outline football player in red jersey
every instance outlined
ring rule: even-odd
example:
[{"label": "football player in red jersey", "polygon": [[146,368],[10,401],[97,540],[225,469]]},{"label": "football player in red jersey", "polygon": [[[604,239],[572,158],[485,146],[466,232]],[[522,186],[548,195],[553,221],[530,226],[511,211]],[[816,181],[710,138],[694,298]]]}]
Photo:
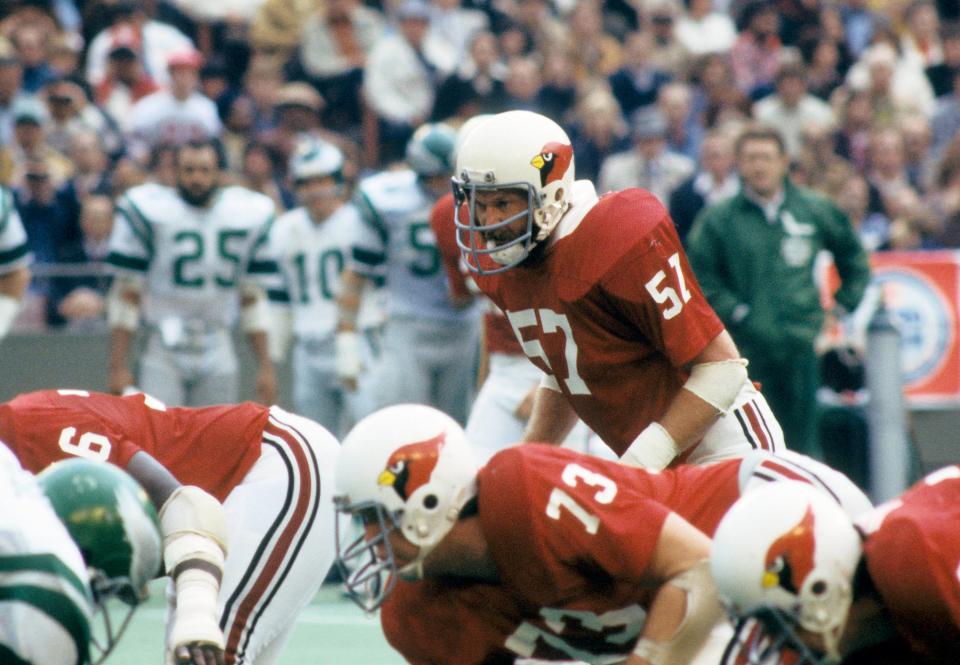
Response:
[{"label": "football player in red jersey", "polygon": [[166,572],[174,579],[168,615],[167,662],[229,665],[275,663],[286,643],[298,612],[311,600],[333,561],[332,476],[339,444],[321,425],[277,408],[250,403],[194,408],[172,408],[143,393],[122,397],[79,390],[51,390],[23,394],[0,406],[0,439],[8,445],[25,468],[37,473],[52,462],[72,456],[112,463],[126,470],[143,485],[160,512]]},{"label": "football player in red jersey", "polygon": [[626,462],[659,470],[678,460],[704,462],[742,454],[752,449],[783,449],[782,431],[761,395],[747,378],[746,363],[698,286],[666,208],[645,190],[630,189],[598,197],[590,181],[574,181],[574,156],[569,138],[554,121],[529,111],[509,111],[480,122],[465,136],[458,152],[454,185],[459,245],[479,287],[505,312],[529,359],[545,373],[524,440],[558,443],[579,417]]},{"label": "football player in red jersey", "polygon": [[353,543],[338,543],[338,558],[347,575],[347,589],[365,610],[382,606],[381,621],[388,640],[412,664],[488,665],[530,658],[597,663],[716,663],[729,637],[716,606],[711,578],[703,574],[711,534],[725,511],[748,485],[781,478],[803,479],[833,493],[852,514],[869,510],[869,500],[842,475],[802,456],[780,458],[760,452],[710,465],[689,465],[654,473],[553,446],[530,444],[504,449],[478,470],[462,428],[439,411],[420,405],[401,405],[375,412],[360,422],[345,438],[337,465],[337,515],[362,518],[366,533]]},{"label": "football player in red jersey", "polygon": [[731,648],[752,663],[777,663],[765,658],[765,646],[784,643],[802,654],[802,663],[938,664],[957,663],[960,645],[960,466],[952,465],[932,473],[899,496],[854,519],[805,485],[797,483],[774,483],[745,496],[735,504],[721,522],[716,532],[711,567],[724,600],[734,613],[747,619],[757,618],[764,631],[753,631],[750,639],[741,639]]}]

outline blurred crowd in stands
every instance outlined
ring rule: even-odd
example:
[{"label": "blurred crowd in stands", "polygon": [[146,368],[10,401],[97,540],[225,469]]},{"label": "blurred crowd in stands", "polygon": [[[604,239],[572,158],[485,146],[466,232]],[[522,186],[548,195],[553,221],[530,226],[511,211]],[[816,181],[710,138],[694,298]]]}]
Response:
[{"label": "blurred crowd in stands", "polygon": [[345,152],[349,180],[390,167],[420,123],[438,119],[457,126],[474,114],[524,108],[547,114],[566,128],[575,146],[577,177],[594,179],[599,192],[631,186],[647,187],[669,207],[682,238],[701,207],[737,191],[732,140],[750,118],[773,124],[783,132],[792,161],[792,178],[833,198],[856,226],[868,250],[960,247],[960,3],[950,0],[384,0],[7,0],[0,4],[0,182],[11,187],[34,254],[35,285],[19,326],[101,326],[106,273],[81,268],[102,261],[113,221],[113,201],[128,188],[148,180],[174,184],[171,146],[193,138],[217,136],[226,148],[226,178],[273,197],[280,212],[296,205],[285,169],[295,142],[304,132],[335,143]]}]

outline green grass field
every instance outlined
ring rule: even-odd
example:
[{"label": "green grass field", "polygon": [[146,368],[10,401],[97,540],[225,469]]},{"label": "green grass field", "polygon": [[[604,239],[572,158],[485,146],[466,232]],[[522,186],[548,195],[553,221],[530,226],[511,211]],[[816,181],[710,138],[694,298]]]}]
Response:
[{"label": "green grass field", "polygon": [[[338,587],[326,585],[300,616],[288,646],[277,665],[401,665],[405,661],[388,646],[381,632],[378,618],[365,616],[351,601],[341,597]],[[162,665],[162,653],[164,610],[163,597],[165,580],[158,580],[151,585],[150,598],[136,613],[116,650],[107,661],[108,665]]]}]

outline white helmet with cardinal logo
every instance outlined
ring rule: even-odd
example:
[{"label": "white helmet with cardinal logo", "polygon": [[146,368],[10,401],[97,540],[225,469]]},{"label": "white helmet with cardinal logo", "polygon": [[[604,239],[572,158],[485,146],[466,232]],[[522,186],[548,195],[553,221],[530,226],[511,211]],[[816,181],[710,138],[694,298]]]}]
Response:
[{"label": "white helmet with cardinal logo", "polygon": [[[520,264],[537,245],[547,239],[569,207],[575,174],[573,149],[569,137],[559,125],[545,116],[533,112],[517,110],[496,114],[472,127],[458,147],[454,187],[455,195],[459,204],[465,203],[470,215],[464,221],[457,206],[458,243],[471,270],[486,274],[500,272]],[[529,201],[525,211],[485,228],[478,222],[475,212],[475,198],[478,191],[501,189],[522,190]],[[490,235],[526,216],[526,231],[506,242],[499,243]]]},{"label": "white helmet with cardinal logo", "polygon": [[[337,465],[337,489],[334,497],[338,521],[344,516],[357,516],[364,522],[366,534],[343,548],[339,539],[341,531],[338,525],[338,561],[345,574],[348,591],[364,609],[373,609],[387,596],[391,584],[378,581],[384,573],[395,573],[408,578],[420,578],[423,560],[458,520],[461,508],[477,494],[477,465],[463,430],[454,420],[439,410],[423,405],[406,404],[384,408],[362,419],[344,438]],[[387,534],[397,528],[408,541],[420,548],[418,556],[400,569],[394,561]]]}]

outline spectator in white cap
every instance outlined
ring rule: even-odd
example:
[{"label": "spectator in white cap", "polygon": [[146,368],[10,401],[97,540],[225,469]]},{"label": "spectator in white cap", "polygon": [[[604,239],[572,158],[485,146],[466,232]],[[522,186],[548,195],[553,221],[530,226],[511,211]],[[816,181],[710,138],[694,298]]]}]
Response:
[{"label": "spectator in white cap", "polygon": [[140,100],[131,110],[128,140],[131,154],[138,159],[144,159],[154,147],[161,144],[178,145],[194,140],[219,137],[222,127],[215,103],[199,91],[199,72],[203,59],[199,52],[191,48],[172,53],[167,60],[170,80],[169,90],[162,89]]}]

